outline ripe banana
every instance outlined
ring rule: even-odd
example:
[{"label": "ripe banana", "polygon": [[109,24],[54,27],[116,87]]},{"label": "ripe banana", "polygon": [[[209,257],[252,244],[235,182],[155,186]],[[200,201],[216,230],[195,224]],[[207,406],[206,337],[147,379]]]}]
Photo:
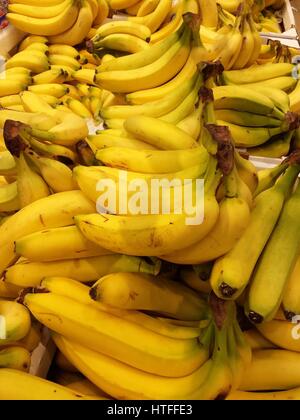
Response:
[{"label": "ripe banana", "polygon": [[18,191],[17,181],[0,187],[0,213],[12,213],[17,211],[20,210],[21,206]]},{"label": "ripe banana", "polygon": [[0,369],[0,399],[5,400],[75,400],[79,401],[86,400],[98,400],[104,398],[85,396],[76,391],[76,393],[70,389],[54,383],[23,372],[10,369]]},{"label": "ripe banana", "polygon": [[75,226],[61,228],[49,229],[26,236],[16,241],[15,249],[17,254],[33,262],[43,262],[65,260],[86,258],[107,255],[111,253],[103,248],[96,245],[86,239]]},{"label": "ripe banana", "polygon": [[[238,297],[242,294],[249,281],[259,257],[270,237],[279,218],[286,198],[289,194],[292,186],[293,186],[298,175],[298,166],[291,166],[286,173],[277,183],[274,187],[260,194],[256,199],[255,207],[252,213],[249,225],[243,235],[230,252],[222,258],[216,261],[210,279],[212,288],[219,297],[230,299]],[[249,247],[253,244],[251,248],[251,254]]]},{"label": "ripe banana", "polygon": [[300,382],[299,371],[298,367],[300,362],[300,356],[298,353],[284,350],[258,350],[253,353],[253,357],[251,365],[247,374],[245,374],[239,389],[242,391],[276,391],[292,389],[299,387]]},{"label": "ripe banana", "polygon": [[97,33],[95,37],[96,42],[99,39],[104,38],[109,35],[116,34],[127,34],[135,36],[145,41],[149,40],[151,36],[151,32],[149,28],[144,25],[139,24],[134,22],[126,21],[111,21],[101,26],[97,29]]},{"label": "ripe banana", "polygon": [[260,333],[268,340],[278,347],[282,349],[288,350],[296,352],[300,352],[299,337],[299,326],[289,321],[274,320],[269,322],[259,325],[257,327]]},{"label": "ripe banana", "polygon": [[190,290],[185,286],[177,283],[162,276],[158,278],[152,276],[130,273],[108,275],[100,279],[92,288],[90,294],[93,299],[110,306],[122,309],[133,310],[151,311],[172,318],[189,321],[202,320],[205,315],[206,310],[206,306],[196,293]]},{"label": "ripe banana", "polygon": [[230,251],[241,237],[245,231],[249,224],[250,216],[250,210],[247,203],[240,197],[237,191],[237,179],[233,173],[226,178],[226,196],[220,204],[220,211],[219,218],[210,233],[201,241],[186,249],[182,249],[172,254],[163,256],[162,259],[178,264],[201,264],[205,262],[212,261],[224,255]]},{"label": "ripe banana", "polygon": [[1,328],[0,346],[7,345],[13,342],[21,340],[29,333],[31,326],[31,322],[30,315],[27,309],[23,306],[18,303],[4,300],[0,300]]},{"label": "ripe banana", "polygon": [[[22,347],[15,346],[11,346],[0,350],[0,369],[5,368],[14,369],[20,371],[28,372],[30,367],[31,357],[29,351]],[[0,342],[1,345],[1,339]]]},{"label": "ripe banana", "polygon": [[68,5],[64,8],[62,12],[57,15],[53,17],[45,18],[37,18],[19,14],[17,13],[8,13],[7,17],[9,20],[15,27],[24,32],[29,32],[34,35],[44,35],[42,36],[56,35],[61,32],[67,30],[73,26],[77,18],[78,14],[78,6],[76,1],[70,0]]},{"label": "ripe banana", "polygon": [[102,214],[87,216],[80,216],[75,218],[76,224],[87,238],[98,244],[105,243],[107,248],[115,252],[121,252],[125,249],[127,254],[132,255],[156,256],[165,255],[192,245],[206,236],[215,224],[219,214],[219,207],[215,197],[215,191],[220,179],[220,173],[216,169],[216,164],[212,163],[209,168],[206,180],[204,204],[205,208],[204,220],[202,224],[197,222],[192,226],[188,224],[185,214],[172,214],[137,216],[133,217],[125,216],[114,216],[106,214]]},{"label": "ripe banana", "polygon": [[294,68],[294,64],[284,63],[269,63],[267,64],[259,65],[255,65],[248,69],[238,70],[226,71],[222,74],[222,78],[225,83],[229,85],[233,84],[237,85],[244,84],[255,83],[284,76],[291,76]]},{"label": "ripe banana", "polygon": [[93,11],[90,2],[86,0],[81,1],[81,6],[75,18],[70,25],[64,27],[60,27],[59,30],[54,33],[50,34],[49,41],[53,44],[64,44],[72,46],[80,44],[85,38],[92,26],[94,17],[93,16]]},{"label": "ripe banana", "polygon": [[73,218],[75,214],[86,214],[95,210],[95,206],[79,191],[72,191],[70,192],[58,193],[35,202],[25,208],[20,212],[17,213],[0,226],[0,271],[1,273],[12,263],[16,260],[16,255],[14,249],[14,241],[29,234],[40,231],[44,229],[58,227],[69,226],[73,224]]},{"label": "ripe banana", "polygon": [[165,150],[182,150],[196,147],[198,146],[194,139],[173,125],[164,121],[149,117],[143,116],[137,116],[127,119],[124,124],[124,127],[127,132],[140,140],[160,149]]},{"label": "ripe banana", "polygon": [[159,263],[150,264],[140,258],[123,255],[107,255],[96,257],[84,258],[69,260],[63,260],[51,262],[33,262],[27,261],[19,263],[7,269],[4,275],[7,282],[18,286],[27,287],[38,287],[43,277],[58,277],[56,276],[70,277],[84,283],[96,281],[101,277],[110,273],[117,272],[143,272],[151,274],[156,274],[160,267]]},{"label": "ripe banana", "polygon": [[199,337],[201,335],[201,331],[199,325],[193,326],[188,326],[174,325],[166,320],[151,316],[138,311],[130,310],[131,311],[122,310],[91,300],[89,287],[69,278],[46,278],[42,280],[41,285],[42,288],[52,293],[68,297],[88,306],[92,306],[96,309],[113,315],[139,325],[149,330],[167,337],[179,339],[187,339]]}]

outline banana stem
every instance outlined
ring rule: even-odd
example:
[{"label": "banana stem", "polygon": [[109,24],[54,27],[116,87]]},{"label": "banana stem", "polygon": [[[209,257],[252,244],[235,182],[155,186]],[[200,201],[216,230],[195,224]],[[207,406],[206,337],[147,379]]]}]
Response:
[{"label": "banana stem", "polygon": [[290,166],[285,173],[277,182],[275,186],[275,188],[285,193],[286,198],[290,195],[295,183],[300,171],[300,164]]}]

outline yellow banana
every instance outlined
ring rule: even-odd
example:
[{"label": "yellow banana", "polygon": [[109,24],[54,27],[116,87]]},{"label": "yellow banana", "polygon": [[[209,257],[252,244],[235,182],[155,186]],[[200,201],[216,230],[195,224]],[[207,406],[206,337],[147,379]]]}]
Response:
[{"label": "yellow banana", "polygon": [[30,367],[31,357],[29,351],[22,347],[15,346],[11,346],[0,350],[0,368],[5,368],[14,369],[20,371],[28,372]]},{"label": "yellow banana", "polygon": [[126,255],[107,255],[95,257],[67,260],[63,260],[51,262],[33,262],[27,261],[16,264],[5,271],[5,281],[16,286],[29,287],[37,287],[45,276],[50,277],[60,276],[73,278],[81,282],[89,282],[96,281],[101,277],[110,273],[127,271],[136,272],[156,273],[158,264],[149,264],[140,258],[127,256]]},{"label": "yellow banana", "polygon": [[0,399],[5,400],[75,400],[79,401],[86,400],[94,400],[105,399],[100,397],[95,397],[85,396],[68,388],[62,386],[26,373],[9,369],[0,369]]},{"label": "yellow banana", "polygon": [[259,331],[264,337],[275,345],[282,349],[288,350],[296,352],[300,352],[299,331],[299,326],[289,321],[273,320],[273,321],[259,325],[257,327]]},{"label": "yellow banana", "polygon": [[29,333],[31,326],[31,322],[30,315],[27,309],[23,306],[18,303],[12,301],[0,300],[1,327],[0,346],[5,345],[21,340]]},{"label": "yellow banana", "polygon": [[94,244],[86,239],[74,225],[69,227],[50,229],[32,234],[24,237],[16,241],[16,253],[30,261],[43,262],[85,258],[111,254],[110,252]]},{"label": "yellow banana", "polygon": [[59,277],[57,278],[46,278],[42,280],[41,287],[50,292],[67,297],[86,305],[91,306],[99,310],[113,315],[139,325],[149,330],[170,338],[185,339],[199,337],[201,334],[199,323],[195,326],[183,326],[171,323],[164,319],[160,319],[143,313],[139,311],[129,310],[129,311],[117,309],[92,300],[90,296],[90,288],[72,279]]},{"label": "yellow banana", "polygon": [[106,275],[98,281],[91,289],[91,297],[95,300],[110,306],[122,309],[150,311],[176,319],[189,321],[202,320],[205,315],[206,310],[206,306],[196,293],[190,290],[185,286],[177,283],[162,276],[158,278],[152,276],[130,273],[117,274]]}]

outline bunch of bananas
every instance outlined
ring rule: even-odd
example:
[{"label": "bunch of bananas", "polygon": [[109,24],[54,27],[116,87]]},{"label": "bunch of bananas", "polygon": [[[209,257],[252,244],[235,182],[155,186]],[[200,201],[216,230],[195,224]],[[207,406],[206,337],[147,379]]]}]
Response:
[{"label": "bunch of bananas", "polygon": [[41,329],[40,324],[31,322],[30,313],[25,307],[11,300],[17,293],[17,288],[6,286],[1,280],[0,287],[0,314],[1,318],[0,327],[0,369],[6,368],[20,370],[18,371],[28,372],[31,364],[31,354],[39,344],[41,337]]},{"label": "bunch of bananas", "polygon": [[42,6],[39,1],[20,2],[18,0],[11,1],[9,5],[7,18],[15,27],[27,33],[40,36],[49,36],[50,43],[55,44],[66,44],[72,46],[76,45],[82,42],[94,24],[101,24],[108,14],[108,8],[105,0],[101,1],[95,0],[64,0],[53,2],[44,2]]},{"label": "bunch of bananas", "polygon": [[[235,306],[212,298],[210,310],[206,302],[190,290],[170,280],[162,279],[165,291],[158,287],[151,277],[141,277],[141,281],[147,281],[151,297],[148,302],[148,290],[143,287],[143,293],[135,307],[146,307],[151,308],[153,315],[147,315],[137,310],[114,307],[91,299],[90,294],[95,297],[97,293],[71,279],[65,278],[47,278],[42,281],[43,294],[36,290],[24,296],[24,303],[36,317],[52,329],[55,342],[62,353],[75,367],[106,394],[119,399],[179,399],[183,396],[187,399],[213,399],[227,395],[230,390],[238,387],[245,368],[249,365],[251,358],[250,347],[246,342],[236,320]],[[138,285],[138,276],[132,285],[131,276],[118,274],[116,279],[111,279],[117,296],[120,281],[127,282],[133,293]],[[174,319],[160,319],[166,310]],[[163,296],[168,298],[163,307],[158,303]],[[182,295],[181,302],[177,300],[179,290]],[[187,319],[202,320],[201,324],[197,321],[183,321]],[[138,333],[141,340],[132,340]]]},{"label": "bunch of bananas", "polygon": [[[216,294],[226,299],[236,299],[244,293],[243,297],[246,315],[254,323],[259,324],[273,320],[284,299],[285,311],[288,317],[292,318],[295,314],[292,309],[297,307],[297,293],[295,287],[295,276],[298,270],[297,261],[300,246],[299,241],[299,224],[298,220],[299,204],[299,185],[294,191],[294,186],[300,170],[298,153],[297,152],[277,168],[265,171],[260,176],[260,185],[257,191],[256,206],[251,215],[250,223],[242,236],[228,254],[216,261],[213,267],[210,280],[212,288]],[[254,234],[257,240],[253,241]],[[251,241],[253,246],[250,251]]]}]

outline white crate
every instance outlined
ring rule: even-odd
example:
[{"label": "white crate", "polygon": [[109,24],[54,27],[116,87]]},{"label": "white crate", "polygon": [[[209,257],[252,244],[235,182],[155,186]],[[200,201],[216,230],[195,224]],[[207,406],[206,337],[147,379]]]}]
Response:
[{"label": "white crate", "polygon": [[[299,48],[299,39],[298,34],[296,28],[296,20],[294,14],[293,8],[289,0],[285,0],[285,5],[280,12],[281,16],[283,20],[284,32],[280,34],[275,33],[271,32],[262,33],[260,34],[266,43],[270,39],[279,41],[284,45],[294,48]],[[299,11],[300,9],[300,4],[299,0],[295,1],[299,4]]]},{"label": "white crate", "polygon": [[12,26],[13,25],[8,25],[8,27],[3,30],[0,31],[0,55],[2,55],[5,57],[10,53],[25,36],[25,34]]}]

